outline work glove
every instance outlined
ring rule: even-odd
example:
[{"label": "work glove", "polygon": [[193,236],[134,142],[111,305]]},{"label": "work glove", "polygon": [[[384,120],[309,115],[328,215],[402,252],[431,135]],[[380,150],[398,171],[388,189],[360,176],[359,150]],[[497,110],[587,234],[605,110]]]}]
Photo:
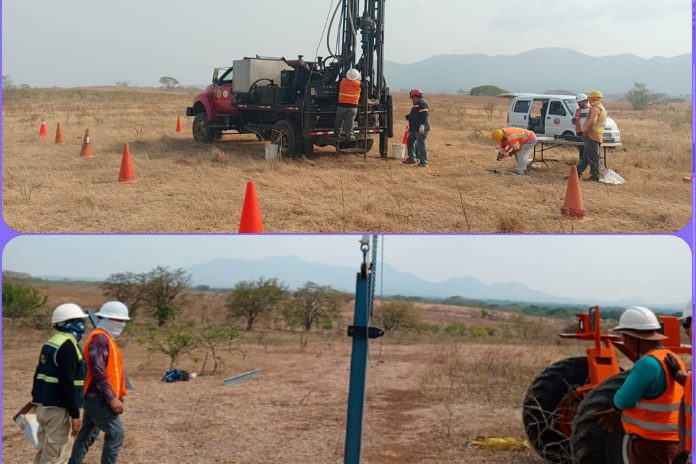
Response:
[{"label": "work glove", "polygon": [[418,130],[419,134],[423,135],[424,133],[425,135],[425,127],[424,125],[420,125]]},{"label": "work glove", "polygon": [[671,464],[686,464],[688,461],[689,453],[686,451],[681,451],[674,459]]},{"label": "work glove", "polygon": [[601,427],[606,431],[611,433],[619,426],[621,426],[621,411],[613,407],[611,408],[597,412],[593,415],[597,417],[597,424]]},{"label": "work glove", "polygon": [[408,113],[405,117],[406,120],[409,120],[409,115]]}]

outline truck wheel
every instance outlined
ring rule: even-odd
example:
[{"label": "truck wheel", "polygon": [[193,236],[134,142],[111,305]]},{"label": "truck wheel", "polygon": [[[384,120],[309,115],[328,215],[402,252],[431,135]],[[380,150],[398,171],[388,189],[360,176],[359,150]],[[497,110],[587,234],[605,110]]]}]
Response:
[{"label": "truck wheel", "polygon": [[613,432],[609,433],[597,424],[595,413],[608,409],[613,406],[613,399],[616,392],[624,383],[630,371],[626,371],[611,377],[591,391],[581,403],[572,424],[571,447],[575,464],[628,464],[627,450],[628,438],[620,424],[616,428]]},{"label": "truck wheel", "polygon": [[218,135],[222,132],[210,128],[208,122],[206,112],[196,113],[193,121],[192,130],[194,141],[201,143],[210,143],[217,139]]},{"label": "truck wheel", "polygon": [[281,155],[294,157],[302,154],[303,148],[303,140],[297,127],[287,120],[280,120],[275,124],[273,129],[275,136],[274,143],[280,144]]},{"label": "truck wheel", "polygon": [[528,390],[523,403],[523,423],[530,443],[541,457],[549,463],[556,464],[568,464],[572,463],[569,440],[572,420],[576,409],[581,400],[573,391],[577,387],[589,383],[588,362],[587,357],[574,357],[559,361],[542,371],[534,380]]}]

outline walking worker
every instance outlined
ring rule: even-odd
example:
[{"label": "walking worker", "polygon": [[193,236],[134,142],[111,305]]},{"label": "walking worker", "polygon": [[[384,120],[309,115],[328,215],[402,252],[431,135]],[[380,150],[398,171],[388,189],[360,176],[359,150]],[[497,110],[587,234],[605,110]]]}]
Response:
[{"label": "walking worker", "polygon": [[[578,103],[578,107],[575,112],[572,121],[575,126],[576,136],[582,136],[583,132],[582,133],[583,127],[587,120],[589,112],[589,103],[588,96],[583,93],[576,95],[576,102]],[[579,154],[579,158],[581,161],[583,154],[584,150],[584,146],[578,146]]]},{"label": "walking worker", "polygon": [[[691,463],[692,441],[692,430],[693,418],[692,413],[693,401],[692,378],[692,370],[686,371],[681,369],[676,356],[669,354],[665,360],[675,381],[684,386],[684,395],[680,406],[679,419],[679,443],[680,453],[671,464],[680,464]],[[682,327],[690,341],[692,340],[692,302],[690,301],[687,306],[680,319]]]},{"label": "walking worker", "polygon": [[[678,421],[680,401],[684,390],[671,376],[666,357],[672,353],[659,342],[667,337],[658,332],[662,328],[655,314],[649,308],[635,306],[626,309],[621,316],[619,324],[613,331],[623,335],[623,341],[627,348],[637,354],[638,359],[625,381],[613,398],[614,408],[601,412],[598,423],[611,432],[620,414],[625,433],[629,435],[628,448],[628,464],[670,464],[679,453]],[[683,361],[675,358],[680,369],[685,370]]]},{"label": "walking worker", "polygon": [[85,324],[84,320],[87,316],[77,304],[67,303],[56,307],[52,314],[51,323],[56,332],[42,347],[33,382],[32,395],[32,402],[37,405],[38,441],[38,452],[34,460],[34,464],[64,464],[68,462],[73,437],[77,435],[81,425],[79,409],[83,402],[83,388],[85,376],[85,364],[81,350],[78,344],[85,332]]},{"label": "walking worker", "polygon": [[[407,142],[408,159],[403,162],[406,164],[415,164],[419,167],[427,167],[428,163],[426,140],[430,129],[429,120],[429,107],[427,103],[423,98],[423,92],[419,89],[412,89],[409,94],[413,104],[410,113],[406,117],[409,124],[409,132]],[[416,159],[416,155],[418,158],[418,165]]]},{"label": "walking worker", "polygon": [[129,311],[125,304],[117,301],[111,301],[104,304],[96,315],[100,320],[98,326],[86,340],[84,350],[87,366],[84,389],[85,399],[83,425],[74,443],[70,460],[70,464],[82,464],[88,450],[100,431],[105,432],[105,437],[100,464],[112,464],[117,462],[118,454],[124,438],[124,430],[119,416],[123,413],[123,400],[126,393],[125,377],[121,353],[115,341],[121,334],[129,317]]},{"label": "walking worker", "polygon": [[351,68],[347,72],[345,77],[340,81],[339,88],[338,103],[334,127],[334,134],[339,138],[344,138],[353,139],[353,124],[356,116],[361,94],[361,88],[360,73],[357,69]]},{"label": "walking worker", "polygon": [[509,172],[516,174],[525,174],[529,160],[529,155],[532,152],[537,141],[536,135],[533,131],[514,127],[510,127],[494,130],[491,134],[491,138],[499,144],[499,150],[497,160],[500,161],[506,156],[510,157],[515,156],[516,160],[516,168]]},{"label": "walking worker", "polygon": [[607,111],[602,103],[603,94],[600,91],[596,90],[590,93],[588,99],[590,107],[587,120],[582,127],[583,141],[584,141],[583,154],[577,168],[578,175],[580,178],[589,164],[590,170],[590,181],[599,181],[600,175],[600,154],[599,150],[602,142],[607,116]]}]

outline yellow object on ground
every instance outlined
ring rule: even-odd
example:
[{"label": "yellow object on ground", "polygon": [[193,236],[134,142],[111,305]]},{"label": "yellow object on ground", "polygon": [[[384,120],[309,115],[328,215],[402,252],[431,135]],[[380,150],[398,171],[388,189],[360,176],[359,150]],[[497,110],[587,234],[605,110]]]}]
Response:
[{"label": "yellow object on ground", "polygon": [[512,451],[528,449],[528,443],[523,439],[507,437],[509,438],[484,437],[482,438],[478,438],[469,443],[470,446],[482,449],[499,450],[507,450]]}]

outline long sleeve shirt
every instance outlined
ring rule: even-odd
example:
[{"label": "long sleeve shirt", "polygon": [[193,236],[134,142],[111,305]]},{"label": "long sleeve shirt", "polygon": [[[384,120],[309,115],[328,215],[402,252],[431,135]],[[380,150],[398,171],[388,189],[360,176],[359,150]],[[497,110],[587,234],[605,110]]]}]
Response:
[{"label": "long sleeve shirt", "polygon": [[89,345],[89,364],[88,368],[91,372],[92,376],[92,380],[84,397],[91,399],[99,398],[109,402],[116,396],[108,380],[106,373],[106,367],[109,354],[109,346],[107,338],[102,334],[96,334]]},{"label": "long sleeve shirt", "polygon": [[413,132],[417,132],[422,124],[426,131],[430,129],[429,122],[429,106],[424,100],[420,100],[413,105],[410,113],[408,117],[409,127],[409,131]]},{"label": "long sleeve shirt", "polygon": [[652,356],[645,355],[636,362],[625,382],[617,392],[614,397],[614,405],[619,409],[623,410],[633,408],[641,398],[651,399],[656,398],[662,394],[667,389],[667,382],[666,375],[660,362]]}]

